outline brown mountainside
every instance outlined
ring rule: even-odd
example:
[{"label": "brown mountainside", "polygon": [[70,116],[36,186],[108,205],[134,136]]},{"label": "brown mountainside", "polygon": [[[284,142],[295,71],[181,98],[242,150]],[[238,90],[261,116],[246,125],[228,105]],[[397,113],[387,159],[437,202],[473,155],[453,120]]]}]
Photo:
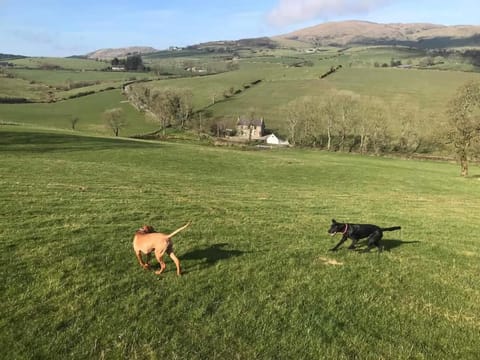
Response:
[{"label": "brown mountainside", "polygon": [[404,24],[400,23],[382,24],[364,21],[344,21],[340,22],[330,22],[303,29],[286,34],[274,37],[277,40],[295,40],[321,46],[335,45],[339,46],[367,44],[396,44],[432,46],[437,47],[443,44],[446,46],[480,46],[480,26],[465,25],[451,26],[423,23],[410,23]]},{"label": "brown mountainside", "polygon": [[122,58],[126,57],[130,55],[140,54],[145,54],[154,52],[159,51],[151,47],[144,47],[139,46],[135,47],[130,47],[110,49],[100,49],[90,53],[85,56],[90,59],[109,60],[116,58]]}]

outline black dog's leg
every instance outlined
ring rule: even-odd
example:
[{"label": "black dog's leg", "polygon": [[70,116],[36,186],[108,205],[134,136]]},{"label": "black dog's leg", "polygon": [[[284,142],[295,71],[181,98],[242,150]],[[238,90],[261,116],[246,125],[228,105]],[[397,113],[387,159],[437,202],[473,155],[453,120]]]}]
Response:
[{"label": "black dog's leg", "polygon": [[345,235],[344,234],[339,242],[334,248],[330,249],[330,251],[336,251],[339,247],[342,244],[347,240],[348,236]]},{"label": "black dog's leg", "polygon": [[355,249],[355,246],[358,241],[358,239],[354,238],[350,238],[352,239],[352,242],[351,245],[347,248],[351,250]]},{"label": "black dog's leg", "polygon": [[365,251],[367,252],[371,250],[375,245],[381,253],[382,250],[382,248],[380,245],[380,241],[382,238],[383,234],[381,231],[377,231],[373,233],[368,237],[368,247]]}]

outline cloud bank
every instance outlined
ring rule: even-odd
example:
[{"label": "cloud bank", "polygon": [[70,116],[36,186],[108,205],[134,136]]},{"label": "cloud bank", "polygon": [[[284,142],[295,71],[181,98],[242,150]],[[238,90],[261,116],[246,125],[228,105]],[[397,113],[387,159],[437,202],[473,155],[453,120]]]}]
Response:
[{"label": "cloud bank", "polygon": [[268,14],[268,22],[273,25],[278,26],[285,26],[319,18],[326,19],[339,16],[352,16],[365,14],[375,9],[382,7],[388,3],[388,0],[299,0],[280,0],[279,4]]}]

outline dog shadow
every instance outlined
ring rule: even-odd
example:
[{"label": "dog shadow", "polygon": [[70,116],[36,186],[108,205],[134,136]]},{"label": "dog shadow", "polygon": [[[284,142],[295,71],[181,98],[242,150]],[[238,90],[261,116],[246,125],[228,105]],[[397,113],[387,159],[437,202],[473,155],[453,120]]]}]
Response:
[{"label": "dog shadow", "polygon": [[[380,246],[382,247],[382,251],[390,251],[396,248],[407,244],[411,244],[420,243],[420,241],[405,241],[397,239],[384,239],[380,241]],[[366,250],[368,244],[366,240],[362,241],[357,244],[356,251],[362,252]],[[375,249],[373,247],[372,251]]]},{"label": "dog shadow", "polygon": [[380,245],[383,246],[383,250],[386,251],[391,251],[391,250],[404,245],[409,244],[414,244],[419,243],[421,242],[416,240],[412,241],[405,241],[397,239],[385,239],[380,242]]},{"label": "dog shadow", "polygon": [[226,243],[218,243],[210,246],[204,249],[199,249],[188,252],[180,257],[183,260],[191,260],[202,261],[199,265],[200,269],[212,266],[216,264],[217,262],[240,256],[244,254],[244,251],[223,249],[230,244]]}]

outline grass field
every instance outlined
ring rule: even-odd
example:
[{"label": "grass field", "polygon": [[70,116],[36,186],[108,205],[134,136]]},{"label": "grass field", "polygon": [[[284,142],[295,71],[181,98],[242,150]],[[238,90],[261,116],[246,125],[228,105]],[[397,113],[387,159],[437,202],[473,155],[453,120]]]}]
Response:
[{"label": "grass field", "polygon": [[98,61],[86,59],[66,58],[40,57],[30,57],[26,58],[9,61],[18,67],[24,67],[36,69],[43,68],[46,66],[54,67],[58,67],[64,69],[78,70],[82,71],[87,70],[102,70],[106,68],[110,65],[108,62]]},{"label": "grass field", "polygon": [[[480,246],[476,235],[480,218],[480,168],[472,166],[470,178],[459,178],[457,164],[401,160],[289,149],[274,151],[244,151],[185,144],[157,143],[87,136],[22,126],[0,126],[0,253],[2,306],[0,310],[0,348],[7,359],[59,358],[280,359],[477,359],[480,352],[480,284]],[[131,245],[132,233],[145,222],[167,233],[190,220],[194,224],[175,238],[175,248],[185,271],[183,278],[176,277],[173,263],[167,258],[167,272],[159,277],[138,267]],[[383,253],[363,253],[342,249],[335,253],[327,251],[337,242],[325,234],[333,216],[339,221],[370,222],[385,226],[402,225],[402,231],[385,235]]]},{"label": "grass field", "polygon": [[121,94],[120,90],[110,90],[93,95],[50,104],[46,103],[38,104],[0,104],[0,123],[5,123],[28,124],[33,126],[60,129],[71,129],[71,119],[78,116],[78,121],[76,129],[85,133],[105,135],[111,135],[113,130],[106,128],[102,118],[102,113],[106,110],[119,107],[123,109],[127,120],[126,126],[120,130],[120,136],[128,136],[147,133],[158,129],[158,125],[147,120],[145,116],[134,109],[129,103],[125,102],[125,97]]}]

